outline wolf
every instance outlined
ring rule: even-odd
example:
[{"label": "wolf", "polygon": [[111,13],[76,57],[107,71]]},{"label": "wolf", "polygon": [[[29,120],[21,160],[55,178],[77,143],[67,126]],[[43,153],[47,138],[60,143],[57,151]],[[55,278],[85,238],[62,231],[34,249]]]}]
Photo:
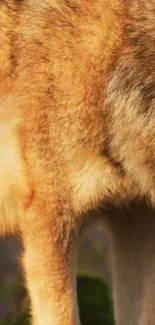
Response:
[{"label": "wolf", "polygon": [[111,240],[113,291],[116,325],[155,325],[155,137],[155,0],[133,0],[1,0],[0,5],[0,192],[0,235],[8,233],[19,235],[24,247],[22,260],[27,288],[30,296],[32,321],[32,325],[80,325],[77,302],[76,283],[79,243],[81,235],[88,226],[98,220],[102,220]]}]

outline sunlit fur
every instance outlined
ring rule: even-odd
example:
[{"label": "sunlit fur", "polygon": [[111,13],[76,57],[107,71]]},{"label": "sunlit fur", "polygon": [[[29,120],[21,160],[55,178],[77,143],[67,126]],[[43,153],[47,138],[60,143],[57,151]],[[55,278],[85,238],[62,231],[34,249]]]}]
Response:
[{"label": "sunlit fur", "polygon": [[79,320],[76,293],[76,274],[79,240],[82,230],[100,217],[103,221],[111,239],[115,314],[117,325],[155,325],[155,283],[154,279],[155,269],[155,218],[154,214],[155,198],[155,21],[155,0],[44,0],[3,0],[0,4],[0,187],[1,194],[0,205],[0,230],[2,235],[8,233],[19,234],[24,245],[23,263],[28,291],[31,299],[32,325],[79,325]]}]

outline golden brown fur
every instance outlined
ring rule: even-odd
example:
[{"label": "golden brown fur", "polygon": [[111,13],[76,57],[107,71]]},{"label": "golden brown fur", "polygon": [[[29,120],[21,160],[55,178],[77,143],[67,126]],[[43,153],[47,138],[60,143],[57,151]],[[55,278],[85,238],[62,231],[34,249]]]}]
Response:
[{"label": "golden brown fur", "polygon": [[154,300],[154,236],[155,232],[154,211],[146,205],[155,204],[154,168],[155,147],[154,143],[155,133],[154,93],[155,79],[155,59],[154,55],[155,27],[154,17],[155,7],[154,0],[147,1],[109,0],[47,0],[42,2],[38,0],[3,0],[0,4],[0,188],[1,195],[0,206],[1,211],[0,226],[2,235],[7,232],[20,233],[25,249],[23,260],[27,284],[31,300],[33,325],[79,325],[79,320],[76,299],[76,264],[79,236],[82,228],[101,215],[112,239],[115,312],[117,325],[154,325],[155,319],[152,305]]}]

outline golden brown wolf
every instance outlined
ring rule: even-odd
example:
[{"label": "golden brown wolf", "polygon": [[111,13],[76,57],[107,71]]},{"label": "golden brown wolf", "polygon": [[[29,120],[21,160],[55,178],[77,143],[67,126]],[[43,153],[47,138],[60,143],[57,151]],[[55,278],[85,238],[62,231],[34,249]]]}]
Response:
[{"label": "golden brown wolf", "polygon": [[1,234],[8,232],[19,233],[23,241],[25,249],[23,260],[27,284],[31,300],[33,325],[79,325],[78,309],[76,299],[76,269],[79,237],[82,231],[87,225],[101,217],[110,235],[112,245],[113,285],[116,325],[155,325],[155,213],[149,205],[155,207],[155,0],[149,0],[17,0],[1,0],[0,5],[0,167],[1,217],[0,222]]}]

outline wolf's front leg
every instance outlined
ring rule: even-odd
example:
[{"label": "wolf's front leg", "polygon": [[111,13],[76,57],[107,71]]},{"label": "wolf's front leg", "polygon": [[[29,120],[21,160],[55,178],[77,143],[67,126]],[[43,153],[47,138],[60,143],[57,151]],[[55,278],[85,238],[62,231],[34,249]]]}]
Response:
[{"label": "wolf's front leg", "polygon": [[110,233],[112,238],[113,272],[113,279],[114,299],[116,323],[118,325],[155,325],[155,211],[149,209],[145,206],[140,207],[136,206],[125,215],[115,216],[117,218],[110,218]]},{"label": "wolf's front leg", "polygon": [[[76,291],[76,260],[78,241],[73,233],[69,233],[69,228],[65,231],[66,227],[58,226],[59,222],[51,223],[45,216],[39,215],[37,217],[27,218],[27,223],[24,227],[23,236],[25,250],[24,257],[24,265],[28,290],[30,294],[33,325],[79,325]],[[60,219],[62,221],[62,215]]]}]

